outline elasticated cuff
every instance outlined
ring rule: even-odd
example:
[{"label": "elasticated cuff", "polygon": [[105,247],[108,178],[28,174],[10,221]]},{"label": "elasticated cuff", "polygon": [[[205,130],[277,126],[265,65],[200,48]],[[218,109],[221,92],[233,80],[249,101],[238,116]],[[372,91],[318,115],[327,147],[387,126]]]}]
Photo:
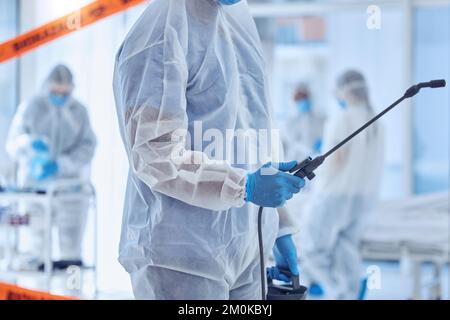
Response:
[{"label": "elasticated cuff", "polygon": [[247,202],[251,202],[253,198],[254,182],[254,178],[252,174],[247,174],[246,177],[246,188],[245,201]]},{"label": "elasticated cuff", "polygon": [[224,183],[223,192],[225,202],[230,202],[232,206],[238,208],[244,206],[246,202],[246,194],[247,176],[247,172],[244,170],[234,168],[237,170],[230,171]]}]

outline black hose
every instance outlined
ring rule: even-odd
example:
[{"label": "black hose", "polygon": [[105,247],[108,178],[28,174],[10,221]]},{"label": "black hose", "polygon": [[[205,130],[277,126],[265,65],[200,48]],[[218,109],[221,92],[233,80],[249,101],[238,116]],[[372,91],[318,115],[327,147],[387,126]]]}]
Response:
[{"label": "black hose", "polygon": [[263,301],[267,300],[266,289],[266,272],[265,268],[264,247],[263,240],[262,223],[262,219],[264,208],[265,207],[261,207],[259,208],[258,219],[258,232],[259,248],[260,262],[261,284],[261,291],[262,299]]}]

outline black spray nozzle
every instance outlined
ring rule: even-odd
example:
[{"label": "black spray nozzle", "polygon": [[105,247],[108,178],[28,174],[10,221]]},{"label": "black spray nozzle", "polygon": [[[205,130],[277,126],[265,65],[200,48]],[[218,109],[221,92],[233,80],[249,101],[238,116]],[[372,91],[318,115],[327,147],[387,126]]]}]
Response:
[{"label": "black spray nozzle", "polygon": [[419,84],[422,88],[441,88],[446,86],[446,81],[443,79],[439,80],[434,80],[427,82]]},{"label": "black spray nozzle", "polygon": [[325,156],[319,156],[313,159],[310,157],[303,161],[290,171],[290,173],[294,174],[294,175],[304,179],[307,178],[312,181],[315,177],[315,173],[314,172],[317,168],[321,166],[325,160]]},{"label": "black spray nozzle", "polygon": [[441,88],[446,86],[446,81],[442,79],[440,80],[434,80],[427,82],[420,83],[409,88],[406,92],[404,96],[404,98],[410,98],[414,96],[423,88]]}]

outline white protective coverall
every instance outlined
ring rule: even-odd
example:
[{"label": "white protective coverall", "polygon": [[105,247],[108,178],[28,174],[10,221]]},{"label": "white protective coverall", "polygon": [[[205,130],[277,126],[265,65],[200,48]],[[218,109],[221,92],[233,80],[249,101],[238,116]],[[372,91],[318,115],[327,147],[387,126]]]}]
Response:
[{"label": "white protective coverall", "polygon": [[[323,166],[316,171],[317,177],[312,186],[313,196],[312,202],[307,204],[300,234],[301,244],[300,256],[303,274],[307,282],[318,284],[324,287],[327,299],[356,299],[360,288],[360,282],[362,275],[359,247],[361,238],[368,215],[378,199],[378,194],[382,171],[383,161],[383,150],[382,127],[377,123],[358,136],[335,154],[326,160]],[[328,151],[374,116],[372,109],[366,106],[351,106],[340,111],[329,120],[325,128],[324,145],[323,151]]]},{"label": "white protective coverall", "polygon": [[[42,93],[21,105],[13,121],[9,134],[7,148],[10,156],[18,165],[18,186],[23,187],[45,190],[52,181],[71,179],[88,179],[90,166],[96,147],[96,138],[92,130],[86,108],[71,96],[63,107],[54,106],[49,102],[48,91],[54,79],[49,78]],[[55,224],[58,228],[58,235],[61,260],[76,261],[81,260],[81,252],[82,240],[86,222],[86,217],[89,206],[89,199],[87,195],[78,199],[55,200],[52,209],[54,213]],[[33,155],[31,144],[34,139],[44,140],[48,145],[50,157],[57,161],[59,169],[57,176],[43,182],[38,182],[31,179],[30,165]],[[31,214],[32,246],[33,255],[41,259],[43,254],[43,242],[44,222],[42,208],[38,205],[26,205]],[[52,73],[58,75],[58,69]],[[65,71],[61,68],[61,74]]]},{"label": "white protective coverall", "polygon": [[[246,174],[269,160],[260,158],[257,163],[235,163],[226,150],[217,150],[225,155],[212,161],[205,151],[212,141],[190,145],[189,136],[195,138],[195,122],[200,123],[204,131],[211,130],[225,139],[227,131],[271,129],[271,111],[269,105],[262,52],[258,35],[246,1],[230,6],[222,6],[215,0],[154,0],[148,7],[126,38],[117,56],[114,86],[120,128],[131,166],[128,183],[120,248],[120,262],[131,275],[135,296],[139,299],[260,299],[260,282],[257,231],[257,207],[245,201]],[[277,236],[294,232],[290,223],[280,224],[275,210],[266,209],[264,223],[265,254],[267,258]],[[187,131],[178,141],[172,137],[179,129]],[[185,164],[179,160],[202,159],[198,164]],[[256,152],[252,149],[245,152]]]}]

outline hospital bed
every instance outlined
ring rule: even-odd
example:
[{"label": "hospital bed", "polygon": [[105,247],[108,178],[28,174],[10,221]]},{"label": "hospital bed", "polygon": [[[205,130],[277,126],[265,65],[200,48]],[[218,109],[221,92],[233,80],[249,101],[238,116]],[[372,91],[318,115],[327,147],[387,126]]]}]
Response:
[{"label": "hospital bed", "polygon": [[433,267],[434,278],[430,289],[430,299],[438,299],[442,297],[441,279],[444,266],[450,262],[450,221],[449,200],[450,196],[448,192],[385,202],[380,204],[376,211],[372,216],[365,233],[362,245],[362,253],[365,260],[392,260],[399,261],[404,276],[412,275],[412,291],[410,299],[421,299],[422,285],[422,274],[421,267],[423,263],[431,263]]},{"label": "hospital bed", "polygon": [[[425,263],[431,264],[433,269],[433,278],[429,287],[429,299],[440,299],[442,295],[442,285],[443,268],[450,263],[450,212],[449,202],[450,196],[448,192],[419,196],[403,199],[382,202],[371,215],[364,235],[361,249],[364,260],[369,261],[400,261],[401,277],[406,280],[407,289],[411,291],[408,298],[415,299],[422,299],[422,270],[421,266]],[[313,195],[309,192],[302,192],[301,196],[293,198],[287,205],[287,209],[298,217],[299,228],[302,229],[304,213],[308,205],[313,199]],[[298,234],[295,238],[299,249],[301,245]]]},{"label": "hospital bed", "polygon": [[[54,216],[52,210],[52,205],[54,201],[78,199],[80,197],[88,197],[90,200],[90,211],[93,215],[94,244],[93,261],[93,265],[85,268],[92,269],[94,273],[94,296],[97,292],[97,220],[96,197],[95,190],[91,183],[78,180],[61,180],[56,182],[52,182],[45,191],[17,190],[3,190],[0,193],[0,202],[5,210],[5,203],[12,209],[19,204],[40,204],[44,211],[45,230],[44,243],[44,264],[45,288],[40,288],[51,292],[51,285],[54,274],[53,267],[53,224]],[[27,226],[26,217],[21,223],[21,219],[13,217],[21,212],[17,212],[14,209],[5,211],[0,222],[6,230],[6,243],[3,252],[4,268],[0,272],[5,274],[18,276],[22,272],[18,271],[12,271],[10,267],[15,253],[15,243],[14,239],[17,239],[17,231],[19,226]],[[30,272],[23,272],[29,276]]]}]

